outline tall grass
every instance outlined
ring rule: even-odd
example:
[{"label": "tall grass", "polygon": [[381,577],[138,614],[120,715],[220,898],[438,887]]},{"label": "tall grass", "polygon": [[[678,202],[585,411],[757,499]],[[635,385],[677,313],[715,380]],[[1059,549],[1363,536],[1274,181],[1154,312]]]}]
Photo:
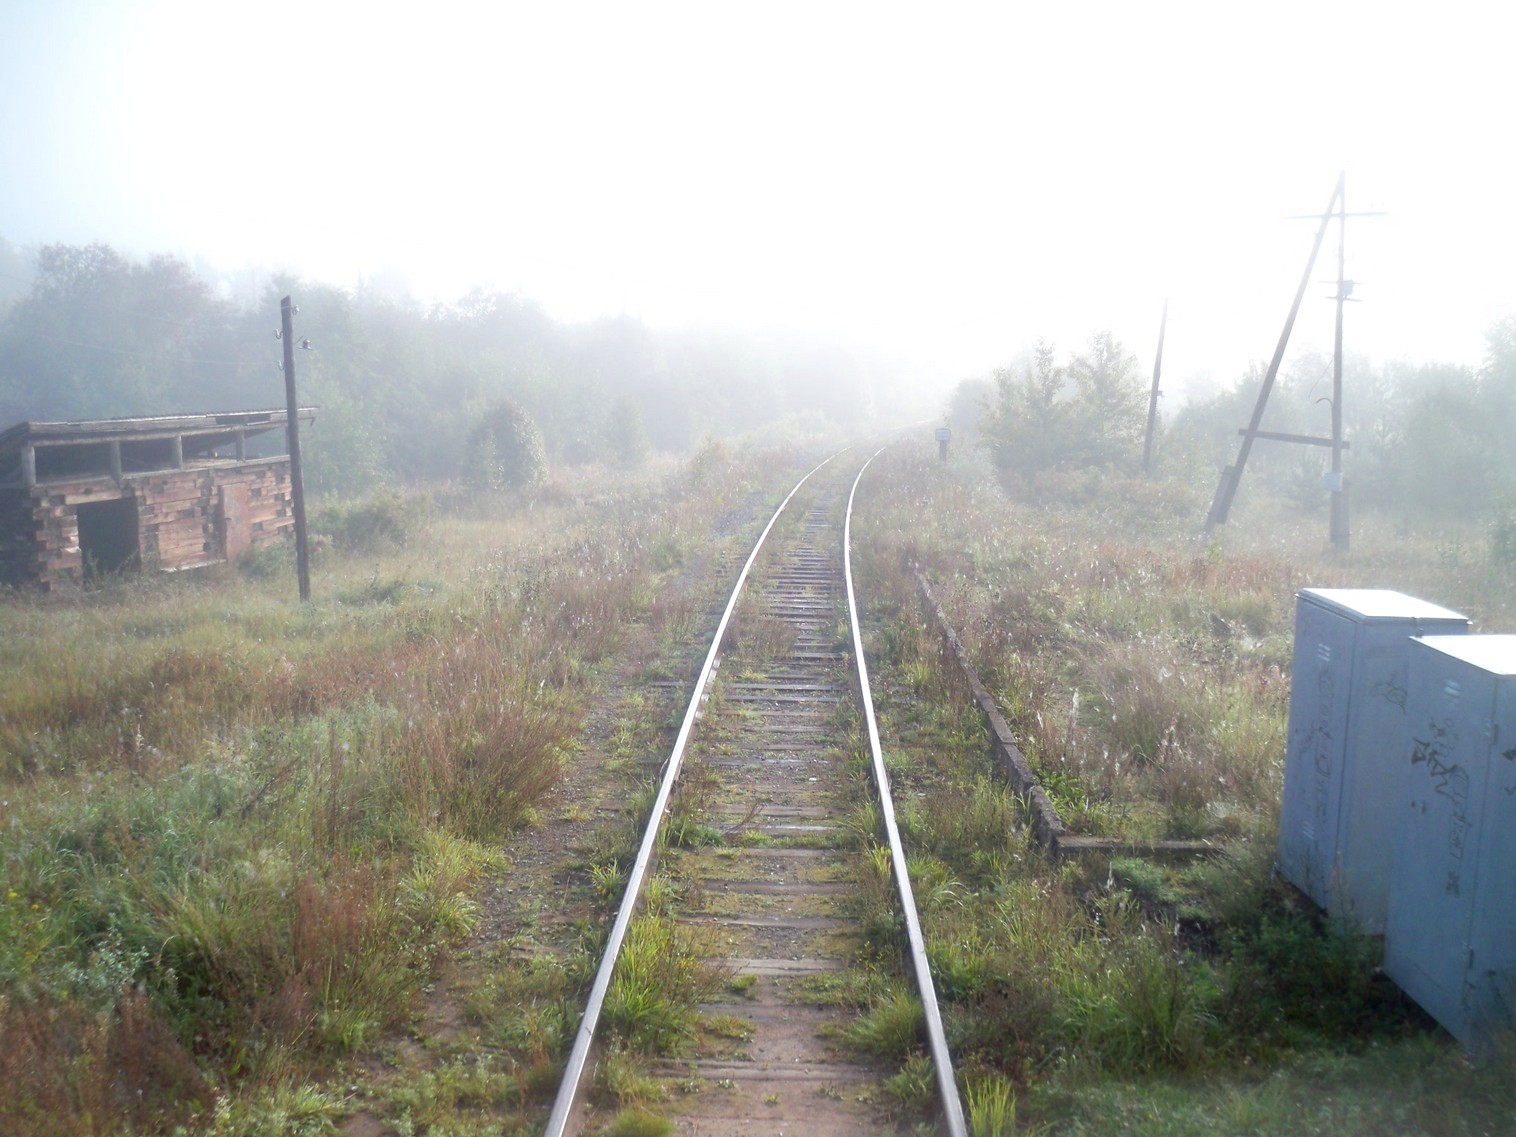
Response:
[{"label": "tall grass", "polygon": [[[177,1124],[236,1134],[278,1113],[294,1127],[329,1124],[330,1102],[284,1093],[334,1057],[367,1049],[408,1014],[441,959],[477,927],[480,878],[504,871],[498,849],[534,823],[540,803],[555,788],[597,669],[617,651],[629,622],[652,618],[660,583],[680,567],[667,551],[708,533],[745,474],[707,470],[708,496],[684,500],[682,476],[659,473],[594,488],[594,505],[573,486],[465,514],[408,513],[407,539],[370,546],[360,557],[329,553],[318,563],[312,604],[295,606],[290,581],[222,569],[199,577],[120,581],[107,591],[38,601],[19,596],[0,603],[0,884],[0,1130],[7,1132],[170,1132]],[[563,1031],[543,1019],[533,1061],[549,1070]]]},{"label": "tall grass", "polygon": [[[1497,1133],[1509,1129],[1509,1096],[1489,1074],[1469,1067],[1374,969],[1375,945],[1323,921],[1273,876],[1295,590],[1304,585],[1393,587],[1453,606],[1471,582],[1491,579],[1469,553],[1402,536],[1388,543],[1360,518],[1360,553],[1320,557],[1321,541],[1275,538],[1259,525],[1200,547],[1159,508],[1163,495],[1139,494],[1119,503],[1041,508],[1010,502],[971,471],[905,458],[873,467],[862,520],[871,659],[887,702],[881,712],[917,894],[955,1057],[965,1074],[976,1129],[1002,1131],[1010,1101],[1018,1124],[1053,1133],[1330,1132],[1334,1115],[1344,1132]],[[1204,836],[1227,847],[1226,856],[1188,866],[1134,858],[1051,864],[1029,845],[1013,800],[991,780],[986,747],[957,744],[952,713],[919,702],[964,699],[955,681],[932,678],[942,657],[922,628],[906,561],[923,564],[942,605],[1073,830],[1141,837]],[[1511,610],[1509,580],[1464,609],[1476,615]],[[1447,1092],[1460,1103],[1440,1122],[1436,1110]],[[1002,1086],[991,1102],[978,1086]]]},{"label": "tall grass", "polygon": [[[925,486],[894,485],[883,471],[868,503],[877,544],[869,556],[870,594],[888,594],[908,627],[919,620],[903,562],[922,563],[950,620],[1053,796],[1083,831],[1146,837],[1203,835],[1228,829],[1237,813],[1267,814],[1278,789],[1292,594],[1305,580],[1300,566],[1272,553],[1200,551],[1166,514],[1147,525],[1111,527],[1104,514],[1054,513],[1007,501],[998,491],[959,480],[949,471],[912,469]],[[887,660],[898,654],[887,623],[879,650]],[[930,495],[932,508],[921,510],[922,493]]]},{"label": "tall grass", "polygon": [[604,1020],[611,1033],[631,1049],[670,1053],[693,1037],[698,1003],[714,998],[728,977],[702,960],[712,954],[691,929],[678,923],[671,911],[654,899],[630,927],[618,959],[604,1008]]}]

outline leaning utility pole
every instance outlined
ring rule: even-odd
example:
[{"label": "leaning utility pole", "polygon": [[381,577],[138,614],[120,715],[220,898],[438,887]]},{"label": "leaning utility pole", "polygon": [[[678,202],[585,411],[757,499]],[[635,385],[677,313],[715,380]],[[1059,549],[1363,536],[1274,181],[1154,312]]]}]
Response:
[{"label": "leaning utility pole", "polygon": [[[1341,173],[1325,212],[1304,217],[1320,223],[1307,265],[1263,384],[1248,427],[1238,432],[1244,436],[1235,464],[1224,469],[1203,532],[1209,538],[1217,524],[1225,523],[1255,437],[1293,443],[1328,447],[1332,450],[1331,469],[1325,480],[1330,492],[1330,540],[1335,548],[1346,551],[1349,545],[1348,483],[1343,474],[1342,453],[1350,447],[1343,437],[1343,305],[1351,299],[1355,282],[1345,279],[1345,225],[1348,217],[1380,216],[1378,212],[1347,213],[1345,205],[1345,173]],[[1335,218],[1339,225],[1337,288],[1333,363],[1332,430],[1330,439],[1260,430],[1260,425],[1296,316],[1327,228]]]},{"label": "leaning utility pole", "polygon": [[1160,395],[1160,386],[1161,366],[1164,344],[1168,303],[1167,298],[1164,303],[1160,324],[1160,330],[1154,366],[1146,427],[1142,465],[1143,474],[1149,474],[1158,399]]},{"label": "leaning utility pole", "polygon": [[1272,359],[1262,384],[1249,425],[1243,432],[1243,440],[1234,464],[1224,469],[1204,527],[1204,535],[1209,538],[1216,526],[1226,521],[1255,438],[1263,436],[1260,430],[1261,421],[1284,354],[1325,233],[1342,194],[1345,175],[1340,175],[1315,237],[1308,260]]},{"label": "leaning utility pole", "polygon": [[[299,419],[294,364],[294,342],[292,332],[292,309],[290,296],[281,299],[281,329],[279,335],[283,344],[283,371],[285,382],[287,406],[287,439],[290,463],[291,501],[295,532],[299,597],[302,602],[308,601],[310,596],[309,558],[298,424]],[[309,349],[309,340],[303,340],[301,346]]]}]

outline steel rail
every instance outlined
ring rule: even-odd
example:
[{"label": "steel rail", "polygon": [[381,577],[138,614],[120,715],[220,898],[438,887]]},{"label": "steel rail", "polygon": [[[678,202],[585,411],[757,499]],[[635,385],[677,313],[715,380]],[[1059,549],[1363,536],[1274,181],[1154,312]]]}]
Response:
[{"label": "steel rail", "polygon": [[679,774],[685,750],[706,689],[715,671],[720,647],[745,582],[766,539],[790,501],[811,476],[846,451],[846,447],[821,462],[798,481],[769,519],[739,574],[729,600],[721,616],[670,755],[628,883],[586,1006],[547,1126],[544,1137],[563,1137],[576,1102],[594,1039],[594,1033],[607,996],[615,964],[645,886],[663,816]]},{"label": "steel rail", "polygon": [[891,794],[871,694],[854,589],[851,556],[851,528],[854,502],[862,476],[875,457],[885,449],[881,446],[861,467],[850,492],[844,522],[844,576],[856,665],[872,757],[873,772],[890,849],[894,875],[909,940],[912,966],[923,1007],[929,1046],[950,1137],[969,1137],[940,1013]]}]

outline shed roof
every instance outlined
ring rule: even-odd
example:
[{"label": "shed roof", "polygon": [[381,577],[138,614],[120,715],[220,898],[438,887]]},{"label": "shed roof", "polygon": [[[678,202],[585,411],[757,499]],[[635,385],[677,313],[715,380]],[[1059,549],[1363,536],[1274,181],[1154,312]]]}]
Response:
[{"label": "shed roof", "polygon": [[[192,436],[199,438],[223,437],[228,443],[239,434],[252,435],[287,426],[288,414],[285,408],[168,416],[51,422],[21,422],[0,433],[0,453],[11,450],[19,451],[25,445],[76,444],[111,441],[135,441]],[[303,422],[313,421],[318,411],[316,407],[300,407],[297,416]]]}]

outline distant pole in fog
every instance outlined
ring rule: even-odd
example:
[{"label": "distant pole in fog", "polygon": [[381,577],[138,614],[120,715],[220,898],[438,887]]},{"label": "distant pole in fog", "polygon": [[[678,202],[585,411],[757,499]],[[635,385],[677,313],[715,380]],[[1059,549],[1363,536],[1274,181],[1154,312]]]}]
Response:
[{"label": "distant pole in fog", "polygon": [[1345,229],[1347,214],[1345,204],[1345,174],[1338,197],[1338,214],[1339,242],[1333,366],[1333,391],[1331,404],[1332,446],[1331,471],[1327,479],[1330,490],[1330,509],[1329,530],[1331,545],[1345,552],[1349,547],[1349,522],[1347,485],[1343,475],[1343,337],[1344,304],[1350,297],[1354,283],[1345,279]]},{"label": "distant pole in fog", "polygon": [[1160,385],[1161,367],[1166,327],[1168,300],[1166,299],[1163,306],[1151,388],[1146,428],[1142,466],[1144,474],[1149,473],[1158,399],[1160,395]]},{"label": "distant pole in fog", "polygon": [[[299,597],[302,603],[310,599],[309,557],[298,425],[298,405],[295,376],[291,297],[287,296],[281,299],[281,326],[280,337],[283,343],[283,370],[285,382],[287,407],[287,436],[290,466],[291,502],[295,532]],[[309,348],[309,340],[303,340],[301,346]]]}]

